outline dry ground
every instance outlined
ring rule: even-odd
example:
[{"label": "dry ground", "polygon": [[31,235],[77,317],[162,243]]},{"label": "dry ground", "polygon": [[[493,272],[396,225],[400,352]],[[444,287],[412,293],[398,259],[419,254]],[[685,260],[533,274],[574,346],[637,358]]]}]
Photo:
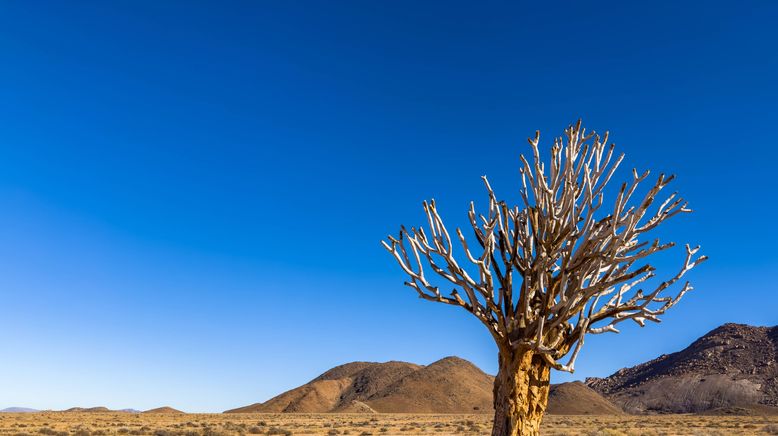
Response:
[{"label": "dry ground", "polygon": [[[43,412],[31,414],[0,414],[0,435],[76,435],[80,436],[105,435],[205,436],[230,435],[372,435],[488,435],[491,417],[484,415],[420,415],[398,414],[360,415],[338,414],[157,414]],[[607,436],[630,435],[755,435],[778,434],[778,417],[665,415],[661,416],[547,416],[544,422],[544,435],[603,435]]]}]

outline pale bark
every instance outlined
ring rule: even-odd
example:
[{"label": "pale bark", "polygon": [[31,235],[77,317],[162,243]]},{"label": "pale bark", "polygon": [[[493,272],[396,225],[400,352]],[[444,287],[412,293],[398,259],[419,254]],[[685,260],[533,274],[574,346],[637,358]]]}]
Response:
[{"label": "pale bark", "polygon": [[541,355],[529,350],[524,351],[508,351],[499,355],[499,370],[494,382],[494,404],[495,412],[492,436],[532,436],[539,435],[542,418],[547,406],[550,384],[550,367]]}]

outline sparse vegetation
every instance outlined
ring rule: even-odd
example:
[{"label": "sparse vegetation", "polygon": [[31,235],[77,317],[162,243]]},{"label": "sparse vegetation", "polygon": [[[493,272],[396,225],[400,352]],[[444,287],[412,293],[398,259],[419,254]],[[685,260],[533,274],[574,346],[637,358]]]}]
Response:
[{"label": "sparse vegetation", "polygon": [[[0,414],[0,436],[23,435],[73,436],[78,435],[208,436],[261,435],[294,436],[377,435],[444,435],[481,436],[490,434],[492,416],[485,414],[460,415],[450,414],[380,414],[372,416],[359,416],[351,414],[202,414],[136,415],[119,413],[103,414],[81,414],[44,412],[33,414]],[[778,435],[778,416],[737,416],[661,415],[651,416],[629,415],[547,415],[544,421],[541,434],[557,436],[583,436],[738,435],[753,436]]]},{"label": "sparse vegetation", "polygon": [[763,432],[772,435],[778,435],[778,424],[768,424],[770,425],[766,425],[763,429]]}]

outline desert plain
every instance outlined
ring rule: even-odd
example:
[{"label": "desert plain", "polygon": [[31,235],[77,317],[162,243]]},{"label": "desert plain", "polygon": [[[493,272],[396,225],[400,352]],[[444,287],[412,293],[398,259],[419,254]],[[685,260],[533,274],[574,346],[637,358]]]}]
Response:
[{"label": "desert plain", "polygon": [[[430,434],[449,435],[489,435],[492,417],[486,414],[267,414],[241,413],[237,414],[107,413],[40,412],[36,413],[0,413],[0,435],[65,435],[83,436],[114,435],[193,436],[242,435],[406,435]],[[549,415],[543,421],[543,435],[602,435],[607,436],[632,435],[761,435],[778,434],[778,416],[707,416],[685,414],[679,415],[625,416],[581,416]]]}]

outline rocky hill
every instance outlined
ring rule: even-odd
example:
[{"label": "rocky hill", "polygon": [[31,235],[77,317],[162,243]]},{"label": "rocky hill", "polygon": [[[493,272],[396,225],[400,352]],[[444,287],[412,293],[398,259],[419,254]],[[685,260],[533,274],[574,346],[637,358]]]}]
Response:
[{"label": "rocky hill", "polygon": [[162,407],[156,408],[144,411],[141,413],[148,414],[182,414],[186,413],[168,406],[164,406]]},{"label": "rocky hill", "polygon": [[[426,366],[403,362],[388,362],[384,363],[356,362],[335,367],[306,384],[281,394],[265,402],[230,410],[224,413],[326,413],[330,412],[361,413],[492,413],[492,395],[493,377],[486,374],[470,362],[456,357],[447,357]],[[551,391],[549,413],[582,414],[604,414],[621,413],[620,409],[580,382],[553,386]]]},{"label": "rocky hill", "polygon": [[377,411],[388,413],[406,413],[411,411],[415,413],[476,413],[492,411],[492,401],[493,379],[471,363],[463,359],[455,357],[448,357],[421,368],[397,380],[367,399],[365,403]]},{"label": "rocky hill", "polygon": [[374,363],[370,362],[353,362],[333,368],[306,384],[281,394],[265,402],[227,411],[226,413],[252,412],[269,413],[310,413],[347,412],[351,413],[402,412],[472,413],[491,410],[491,392],[492,378],[467,361],[454,357],[448,357],[426,366],[403,362]]},{"label": "rocky hill", "polygon": [[109,409],[103,406],[99,406],[97,407],[84,408],[82,407],[73,407],[62,411],[64,412],[69,413],[107,413],[118,412]]},{"label": "rocky hill", "polygon": [[620,408],[580,381],[552,385],[549,395],[549,401],[546,413],[560,415],[581,415],[624,414]]},{"label": "rocky hill", "polygon": [[587,379],[586,384],[630,413],[703,413],[712,411],[753,410],[770,410],[778,405],[778,327],[754,327],[738,324],[725,324],[704,335],[682,351],[660,357],[634,367],[622,369],[607,378],[597,379]]}]

